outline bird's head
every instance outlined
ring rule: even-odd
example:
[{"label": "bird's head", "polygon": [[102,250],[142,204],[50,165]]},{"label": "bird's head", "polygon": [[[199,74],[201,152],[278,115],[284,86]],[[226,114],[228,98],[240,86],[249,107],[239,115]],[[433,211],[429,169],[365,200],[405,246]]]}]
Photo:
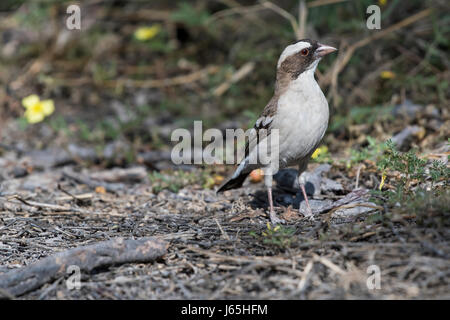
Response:
[{"label": "bird's head", "polygon": [[314,40],[304,39],[286,47],[282,53],[278,61],[277,68],[278,72],[290,75],[292,79],[297,79],[299,75],[306,71],[311,70],[314,72],[321,58],[328,54],[337,50],[336,48],[322,44]]}]

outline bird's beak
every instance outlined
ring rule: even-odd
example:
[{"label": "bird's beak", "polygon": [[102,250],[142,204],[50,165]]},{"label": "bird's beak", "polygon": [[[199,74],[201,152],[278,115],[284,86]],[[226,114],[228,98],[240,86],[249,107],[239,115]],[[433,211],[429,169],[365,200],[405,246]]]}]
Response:
[{"label": "bird's beak", "polygon": [[335,51],[337,51],[337,49],[333,47],[321,44],[319,44],[319,46],[316,50],[316,55],[321,58],[326,55]]}]

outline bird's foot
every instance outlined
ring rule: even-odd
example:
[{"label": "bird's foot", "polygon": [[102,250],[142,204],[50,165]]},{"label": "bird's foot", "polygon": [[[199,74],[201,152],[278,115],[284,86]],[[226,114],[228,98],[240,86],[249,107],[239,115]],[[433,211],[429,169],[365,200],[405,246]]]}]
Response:
[{"label": "bird's foot", "polygon": [[303,212],[301,209],[301,205],[299,209],[299,214],[303,215],[306,219],[307,218],[312,221],[315,220],[315,217],[310,206],[307,205],[305,210]]},{"label": "bird's foot", "polygon": [[305,188],[304,183],[303,184],[300,180],[300,187],[305,201],[306,209],[304,214],[301,210],[301,205],[299,205],[299,213],[303,215],[310,220],[314,220],[314,218],[315,218],[309,203]]},{"label": "bird's foot", "polygon": [[285,220],[277,217],[274,211],[271,211],[270,214],[270,219],[272,224],[274,225],[281,224],[285,224],[286,222]]}]

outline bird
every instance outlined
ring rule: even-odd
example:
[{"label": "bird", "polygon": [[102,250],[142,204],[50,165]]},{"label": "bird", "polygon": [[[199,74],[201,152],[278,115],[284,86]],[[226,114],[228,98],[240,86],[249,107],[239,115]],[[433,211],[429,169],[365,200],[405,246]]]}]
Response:
[{"label": "bird", "polygon": [[[301,191],[306,203],[306,211],[303,215],[312,218],[313,214],[305,190],[305,180],[302,174],[306,169],[311,156],[320,143],[328,127],[329,115],[329,109],[328,102],[314,76],[318,64],[323,57],[337,50],[335,47],[322,44],[316,40],[302,39],[286,47],[282,52],[277,62],[276,79],[273,97],[269,101],[256,121],[246,145],[244,158],[239,164],[233,174],[220,185],[216,193],[241,187],[249,174],[254,170],[260,168],[264,171],[264,182],[267,192],[269,207],[269,216],[272,224],[285,223],[283,219],[277,217],[273,207],[272,188],[273,176],[277,170],[292,166],[298,165],[298,179]],[[258,161],[261,152],[266,152],[269,156],[269,162]]]}]

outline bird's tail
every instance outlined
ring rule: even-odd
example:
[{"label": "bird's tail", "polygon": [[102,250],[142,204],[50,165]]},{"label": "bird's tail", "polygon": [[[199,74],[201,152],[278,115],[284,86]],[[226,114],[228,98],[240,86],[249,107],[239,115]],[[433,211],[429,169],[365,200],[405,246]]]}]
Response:
[{"label": "bird's tail", "polygon": [[232,177],[230,178],[221,185],[216,192],[219,193],[224,191],[241,187],[246,178],[249,174],[251,172],[245,172],[247,173],[242,173],[236,177],[234,178]]}]

